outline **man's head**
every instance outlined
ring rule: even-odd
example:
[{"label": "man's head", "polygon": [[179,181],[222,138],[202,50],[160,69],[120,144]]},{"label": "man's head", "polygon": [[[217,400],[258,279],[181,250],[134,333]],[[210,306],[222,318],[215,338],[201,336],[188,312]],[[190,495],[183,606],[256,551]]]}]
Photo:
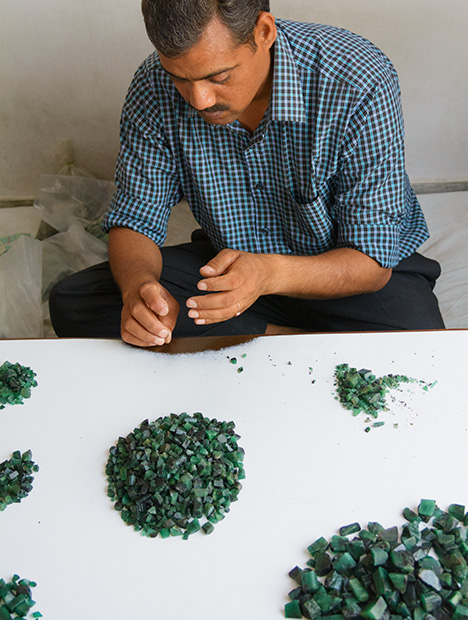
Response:
[{"label": "man's head", "polygon": [[143,0],[143,12],[150,37],[158,52],[162,67],[168,74],[181,95],[207,122],[215,124],[226,124],[238,119],[253,130],[268,105],[271,82],[271,48],[276,38],[275,18],[262,8],[268,8],[268,1],[261,0]]},{"label": "man's head", "polygon": [[173,58],[181,55],[197,43],[208,25],[213,19],[217,18],[231,31],[233,39],[240,44],[248,43],[255,46],[253,32],[259,15],[262,11],[269,12],[269,0],[142,0],[142,9],[148,36],[157,50],[166,57]]}]

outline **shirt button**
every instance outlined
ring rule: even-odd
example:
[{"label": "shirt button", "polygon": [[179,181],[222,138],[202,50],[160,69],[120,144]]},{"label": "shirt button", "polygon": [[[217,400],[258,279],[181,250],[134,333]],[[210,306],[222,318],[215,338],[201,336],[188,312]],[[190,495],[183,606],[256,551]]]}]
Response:
[{"label": "shirt button", "polygon": [[256,189],[258,190],[262,190],[264,186],[262,182],[257,182],[255,186]]},{"label": "shirt button", "polygon": [[270,229],[266,227],[264,227],[261,232],[266,236],[270,234]]}]

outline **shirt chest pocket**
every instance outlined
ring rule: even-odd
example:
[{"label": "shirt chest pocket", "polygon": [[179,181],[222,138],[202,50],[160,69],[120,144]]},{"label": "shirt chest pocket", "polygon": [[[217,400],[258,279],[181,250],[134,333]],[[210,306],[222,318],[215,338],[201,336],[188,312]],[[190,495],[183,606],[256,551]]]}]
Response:
[{"label": "shirt chest pocket", "polygon": [[330,215],[328,210],[321,197],[316,197],[308,202],[299,202],[289,191],[283,211],[283,226],[287,239],[288,244],[293,254],[308,255],[315,255],[331,249],[335,246],[336,236],[336,226]]}]

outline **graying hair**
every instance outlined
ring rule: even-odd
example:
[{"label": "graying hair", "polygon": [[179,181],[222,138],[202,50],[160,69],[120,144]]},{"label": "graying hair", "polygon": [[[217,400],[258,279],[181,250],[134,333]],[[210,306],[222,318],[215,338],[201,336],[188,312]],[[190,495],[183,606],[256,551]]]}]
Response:
[{"label": "graying hair", "polygon": [[262,11],[269,11],[269,0],[142,0],[142,10],[148,37],[158,51],[163,55],[169,58],[174,58],[181,55],[197,43],[205,29],[214,17],[218,17],[223,24],[231,31],[233,38],[238,44],[249,44],[256,49],[253,32],[259,15]]}]

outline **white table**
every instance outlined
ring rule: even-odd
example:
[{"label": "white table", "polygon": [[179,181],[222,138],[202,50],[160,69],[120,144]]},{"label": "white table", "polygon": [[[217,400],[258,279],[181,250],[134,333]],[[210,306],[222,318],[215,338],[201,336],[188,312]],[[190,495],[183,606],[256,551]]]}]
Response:
[{"label": "white table", "polygon": [[[267,337],[223,351],[176,355],[143,351],[116,341],[92,340],[0,341],[0,361],[19,362],[36,370],[39,385],[23,406],[7,406],[0,414],[0,462],[8,458],[14,450],[31,450],[39,468],[30,496],[0,513],[0,577],[9,578],[15,573],[38,582],[33,595],[46,620],[111,619],[199,620],[280,619],[292,582],[286,573],[297,564],[303,567],[308,559],[307,546],[321,535],[330,537],[344,524],[377,520],[386,527],[402,523],[401,511],[405,505],[415,508],[421,498],[434,498],[444,510],[452,503],[468,504],[466,461],[468,442],[467,354],[468,331]],[[105,467],[109,447],[144,420],[184,411],[234,421],[245,451],[246,478],[239,499],[209,537],[199,533],[188,538],[147,539],[125,525],[107,497]],[[372,369],[376,374],[401,373],[430,382],[437,379],[437,386],[426,391],[413,384],[390,401],[391,412],[379,414],[386,426],[365,433],[365,415],[354,417],[334,399],[333,374],[337,363]],[[236,366],[228,360],[235,355],[239,361]]]}]

